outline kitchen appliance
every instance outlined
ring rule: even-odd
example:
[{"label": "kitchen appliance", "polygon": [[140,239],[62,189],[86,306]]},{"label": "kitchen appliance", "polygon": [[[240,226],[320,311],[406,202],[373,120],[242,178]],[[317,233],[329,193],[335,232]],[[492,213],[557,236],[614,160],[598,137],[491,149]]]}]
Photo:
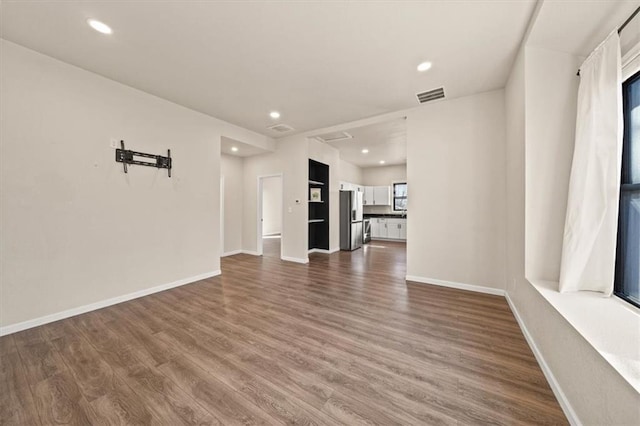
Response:
[{"label": "kitchen appliance", "polygon": [[357,191],[340,191],[340,249],[350,251],[355,250],[361,247],[363,242],[363,218],[362,193]]},{"label": "kitchen appliance", "polygon": [[363,220],[363,244],[369,243],[371,240],[371,219],[367,218],[366,218],[364,219]]}]

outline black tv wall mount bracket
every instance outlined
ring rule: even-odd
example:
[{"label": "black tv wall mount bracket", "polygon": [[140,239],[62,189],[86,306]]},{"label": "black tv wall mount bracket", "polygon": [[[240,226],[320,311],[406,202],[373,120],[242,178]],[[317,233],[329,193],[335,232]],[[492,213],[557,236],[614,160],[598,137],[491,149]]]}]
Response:
[{"label": "black tv wall mount bracket", "polygon": [[[170,149],[167,150],[167,156],[156,155],[152,154],[143,153],[125,149],[124,141],[120,140],[121,148],[116,149],[115,161],[123,163],[124,172],[127,173],[127,164],[155,167],[168,169],[168,177],[171,177],[172,161]],[[134,160],[134,157],[140,157],[154,159],[156,162]]]}]

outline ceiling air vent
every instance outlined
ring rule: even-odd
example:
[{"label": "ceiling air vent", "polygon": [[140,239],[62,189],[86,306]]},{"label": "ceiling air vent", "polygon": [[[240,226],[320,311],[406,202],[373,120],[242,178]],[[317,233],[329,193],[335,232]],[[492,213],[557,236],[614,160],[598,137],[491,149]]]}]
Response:
[{"label": "ceiling air vent", "polygon": [[323,134],[325,135],[320,135],[315,137],[318,141],[326,143],[335,142],[350,139],[354,138],[353,137],[352,135],[346,132],[332,132],[334,133]]},{"label": "ceiling air vent", "polygon": [[267,127],[269,128],[268,129],[281,133],[288,132],[294,130],[294,128],[288,125],[284,124],[276,124],[272,126]]},{"label": "ceiling air vent", "polygon": [[444,90],[443,86],[440,88],[436,89],[419,93],[416,94],[419,103],[422,104],[431,101],[443,98],[445,97]]}]

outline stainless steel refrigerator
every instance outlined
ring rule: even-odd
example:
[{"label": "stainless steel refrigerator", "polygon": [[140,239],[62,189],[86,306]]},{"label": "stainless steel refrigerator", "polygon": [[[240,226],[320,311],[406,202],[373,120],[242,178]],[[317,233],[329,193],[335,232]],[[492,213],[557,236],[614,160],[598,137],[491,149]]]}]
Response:
[{"label": "stainless steel refrigerator", "polygon": [[362,201],[363,193],[356,191],[340,191],[340,249],[352,251],[361,247],[363,240],[363,206]]}]

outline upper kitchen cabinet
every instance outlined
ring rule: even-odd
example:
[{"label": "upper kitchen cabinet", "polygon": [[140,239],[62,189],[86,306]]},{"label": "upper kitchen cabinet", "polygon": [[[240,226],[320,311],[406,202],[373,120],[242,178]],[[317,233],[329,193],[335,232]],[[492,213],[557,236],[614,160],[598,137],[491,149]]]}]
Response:
[{"label": "upper kitchen cabinet", "polygon": [[363,205],[373,206],[387,206],[391,205],[391,192],[389,186],[365,186],[364,188]]},{"label": "upper kitchen cabinet", "polygon": [[391,205],[391,192],[389,186],[374,186],[373,189],[374,205],[387,206]]},{"label": "upper kitchen cabinet", "polygon": [[351,183],[347,182],[340,182],[340,190],[348,191],[352,191],[363,192],[365,187],[358,184]]},{"label": "upper kitchen cabinet", "polygon": [[366,186],[362,188],[364,193],[363,198],[363,205],[375,205],[374,198],[374,193],[373,188],[374,187]]}]

